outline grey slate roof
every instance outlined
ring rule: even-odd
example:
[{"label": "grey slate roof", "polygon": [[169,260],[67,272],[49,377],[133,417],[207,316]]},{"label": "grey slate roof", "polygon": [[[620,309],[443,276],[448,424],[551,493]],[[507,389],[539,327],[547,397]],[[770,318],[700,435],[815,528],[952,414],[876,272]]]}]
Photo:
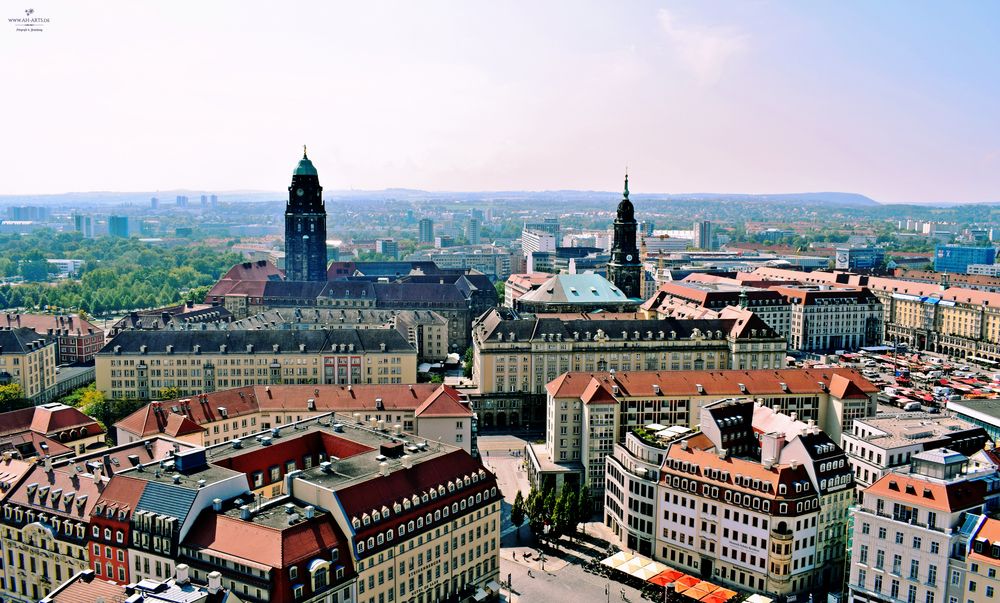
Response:
[{"label": "grey slate roof", "polygon": [[400,333],[392,329],[334,329],[330,330],[254,330],[232,331],[125,331],[115,336],[98,354],[114,354],[117,347],[121,353],[139,353],[144,345],[148,354],[166,354],[168,345],[173,345],[173,354],[185,354],[194,353],[196,344],[201,354],[218,354],[224,344],[228,353],[246,353],[249,345],[254,353],[273,354],[277,344],[279,353],[297,353],[304,344],[304,352],[313,353],[332,350],[334,346],[353,345],[356,352],[380,351],[380,344],[385,344],[385,351],[403,353],[416,351]]},{"label": "grey slate roof", "polygon": [[44,345],[46,338],[29,328],[17,328],[15,329],[0,329],[0,354],[5,353],[13,353],[22,354],[29,350],[32,342],[40,342]]},{"label": "grey slate roof", "polygon": [[647,334],[651,332],[653,338],[659,338],[659,333],[663,331],[664,339],[669,338],[672,331],[677,339],[690,338],[696,328],[703,333],[711,331],[714,339],[717,331],[721,331],[722,338],[727,337],[737,321],[732,319],[687,320],[674,318],[656,319],[578,319],[564,320],[557,318],[545,318],[541,315],[533,318],[523,318],[502,320],[499,312],[492,310],[479,319],[478,325],[485,327],[481,339],[495,338],[497,333],[502,333],[506,341],[513,332],[517,341],[541,339],[543,335],[561,335],[564,340],[573,340],[576,332],[581,341],[585,340],[585,334],[589,332],[592,339],[600,329],[609,339],[622,339],[622,331],[626,332],[629,340],[635,340],[634,334],[637,330],[643,340],[648,339]]},{"label": "grey slate roof", "polygon": [[148,511],[158,514],[174,517],[183,522],[187,515],[199,491],[173,485],[149,481],[146,485],[142,495],[136,506],[136,510]]}]

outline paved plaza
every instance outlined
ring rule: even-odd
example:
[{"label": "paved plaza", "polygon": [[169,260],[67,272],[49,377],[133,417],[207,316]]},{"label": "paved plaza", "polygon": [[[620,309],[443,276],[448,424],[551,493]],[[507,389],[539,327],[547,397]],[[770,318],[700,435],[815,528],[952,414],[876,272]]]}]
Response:
[{"label": "paved plaza", "polygon": [[518,488],[526,498],[530,488],[523,466],[523,456],[517,456],[526,444],[525,440],[513,435],[487,435],[479,437],[479,448],[484,462],[497,476],[499,486],[504,496],[501,525],[500,579],[506,584],[509,574],[513,587],[513,596],[505,586],[500,600],[531,603],[536,602],[597,603],[623,600],[622,590],[626,601],[642,602],[640,591],[617,582],[585,571],[583,566],[592,560],[603,558],[609,542],[607,530],[599,520],[582,526],[581,538],[571,543],[564,538],[561,547],[547,551],[543,559],[539,559],[539,551],[526,524],[518,531],[510,520],[510,510]]}]

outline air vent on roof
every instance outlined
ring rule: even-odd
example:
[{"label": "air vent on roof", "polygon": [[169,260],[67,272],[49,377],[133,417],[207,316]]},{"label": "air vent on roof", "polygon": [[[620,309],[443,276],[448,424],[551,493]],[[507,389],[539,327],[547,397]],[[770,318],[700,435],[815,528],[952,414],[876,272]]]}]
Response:
[{"label": "air vent on roof", "polygon": [[695,386],[699,394],[703,394],[705,390],[704,389],[703,385],[699,383],[700,384],[696,384]]}]

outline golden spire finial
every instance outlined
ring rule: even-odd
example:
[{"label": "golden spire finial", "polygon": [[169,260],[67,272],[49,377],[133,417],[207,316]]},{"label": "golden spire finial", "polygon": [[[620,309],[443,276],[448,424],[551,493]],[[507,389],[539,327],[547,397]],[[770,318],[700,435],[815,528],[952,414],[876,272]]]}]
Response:
[{"label": "golden spire finial", "polygon": [[307,158],[307,147],[304,143],[303,148],[303,158]]}]

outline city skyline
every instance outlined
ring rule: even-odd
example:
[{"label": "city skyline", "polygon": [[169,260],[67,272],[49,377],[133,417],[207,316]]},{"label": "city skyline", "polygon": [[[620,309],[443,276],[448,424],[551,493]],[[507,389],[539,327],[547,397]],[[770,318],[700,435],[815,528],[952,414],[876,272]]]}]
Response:
[{"label": "city skyline", "polygon": [[17,82],[17,94],[5,98],[8,137],[19,142],[0,149],[0,162],[9,168],[4,195],[107,190],[281,190],[294,150],[307,143],[332,190],[406,188],[438,191],[610,189],[628,164],[642,191],[669,193],[772,193],[818,191],[858,192],[882,202],[1000,202],[1000,148],[990,135],[1000,127],[995,39],[988,32],[1000,8],[982,2],[943,7],[925,3],[818,5],[642,2],[623,7],[591,3],[504,4],[388,3],[373,6],[302,3],[279,15],[269,3],[214,3],[191,12],[182,5],[87,4],[54,2],[37,11],[51,22],[38,34],[17,33],[8,22],[0,35],[0,53],[20,57],[0,67],[4,81]]}]

